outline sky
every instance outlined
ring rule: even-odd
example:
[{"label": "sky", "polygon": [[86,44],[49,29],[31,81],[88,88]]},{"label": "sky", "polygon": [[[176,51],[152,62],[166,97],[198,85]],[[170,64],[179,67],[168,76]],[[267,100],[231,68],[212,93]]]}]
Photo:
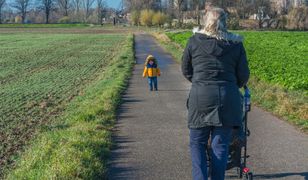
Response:
[{"label": "sky", "polygon": [[107,3],[109,7],[115,8],[119,8],[119,7],[121,0],[106,0]]},{"label": "sky", "polygon": [[[119,8],[119,6],[122,0],[106,0],[108,6],[114,8]],[[6,0],[6,2],[10,3],[14,1],[12,0]]]}]

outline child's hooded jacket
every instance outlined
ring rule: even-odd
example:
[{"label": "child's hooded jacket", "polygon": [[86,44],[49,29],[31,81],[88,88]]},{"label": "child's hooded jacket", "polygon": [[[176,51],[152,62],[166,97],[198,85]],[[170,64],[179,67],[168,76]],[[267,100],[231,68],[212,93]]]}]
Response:
[{"label": "child's hooded jacket", "polygon": [[[160,70],[157,66],[157,62],[154,56],[150,55],[149,55],[146,60],[143,74],[143,77],[155,77],[160,76]],[[153,65],[150,65],[149,62],[152,61],[154,62]]]}]

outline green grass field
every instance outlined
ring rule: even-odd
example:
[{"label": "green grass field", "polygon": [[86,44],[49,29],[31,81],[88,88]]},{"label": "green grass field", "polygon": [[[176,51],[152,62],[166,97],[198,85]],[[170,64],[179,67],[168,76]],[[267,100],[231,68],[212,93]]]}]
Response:
[{"label": "green grass field", "polygon": [[88,27],[91,25],[87,24],[0,24],[0,28],[77,28]]},{"label": "green grass field", "polygon": [[[248,32],[237,32],[245,37],[245,41],[244,43],[247,53],[250,67],[252,75],[253,75],[265,81],[277,84],[289,89],[302,90],[308,94],[308,33],[304,32]],[[188,38],[192,35],[191,31],[186,33],[167,33],[170,39],[180,44],[184,49]]]},{"label": "green grass field", "polygon": [[[250,68],[252,75],[249,84],[252,89],[254,103],[259,105],[281,117],[296,125],[300,128],[308,132],[308,32],[275,32],[237,31],[236,33],[243,35],[245,39],[244,43],[246,50]],[[192,36],[192,32],[186,32],[174,33],[170,32],[166,34],[167,38],[160,34],[154,34],[164,47],[180,62],[183,50],[186,45],[188,38]]]},{"label": "green grass field", "polygon": [[[115,116],[115,109],[119,101],[120,94],[130,73],[130,68],[133,61],[132,38],[127,38],[128,34],[38,34],[34,33],[24,34],[0,34],[0,82],[1,86],[0,93],[0,112],[1,116],[0,123],[0,175],[5,175],[8,179],[25,178],[36,179],[47,178],[100,177],[104,175],[105,165],[104,157],[107,156],[111,141],[109,131]],[[7,170],[13,165],[17,167],[15,171]]]}]

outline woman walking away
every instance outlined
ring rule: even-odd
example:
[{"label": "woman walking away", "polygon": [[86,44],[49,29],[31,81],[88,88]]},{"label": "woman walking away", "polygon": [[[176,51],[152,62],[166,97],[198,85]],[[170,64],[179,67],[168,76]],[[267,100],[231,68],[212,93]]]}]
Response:
[{"label": "woman walking away", "polygon": [[211,148],[211,168],[212,166],[211,177],[212,180],[223,180],[224,178],[228,155],[228,149],[231,137],[231,133],[233,128],[241,126],[242,120],[242,114],[241,97],[239,89],[245,85],[249,78],[249,70],[244,47],[241,36],[228,32],[226,26],[226,14],[223,9],[217,8],[208,9],[208,11],[204,18],[204,29],[196,32],[189,40],[185,49],[182,60],[182,70],[183,74],[192,84],[187,104],[188,112],[188,126],[190,130],[190,147],[192,163],[192,174],[194,180],[207,180],[208,176],[207,172],[206,147],[210,136]]}]

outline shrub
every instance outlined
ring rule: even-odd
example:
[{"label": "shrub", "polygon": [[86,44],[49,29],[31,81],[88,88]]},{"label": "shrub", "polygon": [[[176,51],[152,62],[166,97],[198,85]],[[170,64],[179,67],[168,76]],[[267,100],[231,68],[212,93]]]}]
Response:
[{"label": "shrub", "polygon": [[70,17],[66,16],[63,17],[58,20],[58,23],[65,24],[67,24],[71,22],[71,21]]},{"label": "shrub", "polygon": [[228,17],[227,23],[228,29],[236,30],[240,29],[240,22],[238,17],[230,17],[229,19]]},{"label": "shrub", "polygon": [[136,10],[134,10],[133,12],[132,10],[131,17],[131,23],[134,25],[139,25],[140,16],[140,12]]},{"label": "shrub", "polygon": [[278,23],[276,28],[282,30],[284,30],[286,28],[288,21],[288,20],[287,16],[284,15],[282,16],[278,19]]},{"label": "shrub", "polygon": [[161,12],[158,12],[154,14],[152,20],[153,25],[156,25],[161,27],[162,26],[167,22],[167,17],[168,19],[167,15]]},{"label": "shrub", "polygon": [[22,17],[20,16],[16,16],[15,19],[15,23],[21,24],[22,22]]},{"label": "shrub", "polygon": [[154,13],[154,11],[152,10],[142,10],[140,14],[140,21],[142,25],[147,26],[152,26],[152,21]]},{"label": "shrub", "polygon": [[290,11],[288,15],[287,26],[290,29],[294,29],[303,30],[308,29],[308,7],[297,7],[299,8],[294,8]]},{"label": "shrub", "polygon": [[187,29],[192,29],[197,26],[198,26],[198,24],[191,22],[187,22],[189,23],[184,23],[182,24],[182,28]]}]

